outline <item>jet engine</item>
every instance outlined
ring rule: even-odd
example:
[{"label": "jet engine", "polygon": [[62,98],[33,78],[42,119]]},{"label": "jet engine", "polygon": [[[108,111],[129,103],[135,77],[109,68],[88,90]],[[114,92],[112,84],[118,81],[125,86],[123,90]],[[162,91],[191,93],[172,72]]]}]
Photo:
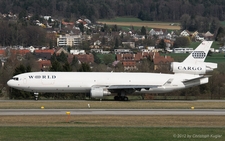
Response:
[{"label": "jet engine", "polygon": [[180,73],[193,74],[197,75],[201,74],[205,74],[207,72],[213,71],[213,69],[217,68],[217,64],[215,63],[207,63],[205,62],[189,64],[185,63],[184,63],[175,62],[171,63],[171,71],[173,71],[175,73]]},{"label": "jet engine", "polygon": [[109,95],[112,93],[108,91],[107,88],[103,87],[92,87],[90,92],[90,96],[93,98],[103,98],[101,97]]}]

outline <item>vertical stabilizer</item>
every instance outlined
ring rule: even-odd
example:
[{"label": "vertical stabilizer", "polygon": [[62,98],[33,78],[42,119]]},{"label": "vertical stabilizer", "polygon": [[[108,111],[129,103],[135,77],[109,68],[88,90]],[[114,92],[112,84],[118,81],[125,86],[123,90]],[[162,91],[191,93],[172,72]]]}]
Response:
[{"label": "vertical stabilizer", "polygon": [[204,62],[205,59],[211,46],[213,42],[214,41],[203,41],[188,57],[182,62],[185,63],[191,63]]}]

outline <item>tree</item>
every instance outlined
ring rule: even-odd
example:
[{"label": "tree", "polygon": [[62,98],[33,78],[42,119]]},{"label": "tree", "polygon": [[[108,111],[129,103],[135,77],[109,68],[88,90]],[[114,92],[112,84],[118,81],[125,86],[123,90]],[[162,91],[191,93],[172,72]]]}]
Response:
[{"label": "tree", "polygon": [[71,61],[71,66],[73,69],[74,71],[74,69],[77,70],[78,70],[79,64],[79,59],[78,61],[77,57],[73,56],[72,63]]},{"label": "tree", "polygon": [[94,57],[94,61],[96,64],[100,64],[101,63],[101,59],[99,58],[97,53],[94,52],[92,53]]},{"label": "tree", "polygon": [[220,24],[218,20],[219,19],[214,18],[213,19],[210,25],[210,31],[209,29],[210,33],[215,33],[218,28]]},{"label": "tree", "polygon": [[102,60],[105,65],[108,65],[114,61],[115,61],[115,59],[114,55],[110,54],[106,54],[104,55]]},{"label": "tree", "polygon": [[191,19],[190,15],[186,14],[183,14],[181,17],[181,24],[182,30],[188,29],[191,23]]},{"label": "tree", "polygon": [[118,49],[119,47],[119,39],[117,37],[115,40],[115,45],[114,49]]},{"label": "tree", "polygon": [[24,65],[20,64],[19,66],[15,68],[15,70],[13,74],[14,76],[22,73],[29,72],[31,71],[31,67],[30,66],[26,66],[26,68]]},{"label": "tree", "polygon": [[63,70],[61,64],[58,62],[60,61],[54,60],[52,61],[51,62],[51,67],[49,71],[62,71]]},{"label": "tree", "polygon": [[91,70],[90,66],[86,63],[81,63],[81,67],[77,70],[80,72],[91,72]]},{"label": "tree", "polygon": [[141,35],[146,35],[146,31],[147,32],[145,27],[143,26],[142,25],[141,31]]},{"label": "tree", "polygon": [[72,70],[72,69],[71,65],[67,62],[61,67],[63,68],[62,71],[67,72],[71,72]]},{"label": "tree", "polygon": [[189,37],[177,37],[175,42],[174,43],[174,47],[173,45],[174,48],[181,47],[185,47],[190,45],[191,41]]},{"label": "tree", "polygon": [[165,52],[166,48],[166,42],[165,44],[164,39],[161,39],[158,44],[158,46],[157,44],[158,48],[160,48],[164,50]]},{"label": "tree", "polygon": [[[33,95],[29,92],[22,91],[12,88],[11,91],[10,95],[10,99],[26,99],[31,97]],[[13,75],[15,76],[15,75],[27,72],[30,72],[31,71],[31,67],[30,66],[26,66],[25,68],[25,66],[21,64],[20,66],[19,64],[19,66],[15,68]],[[23,80],[25,84],[27,82]]]},{"label": "tree", "polygon": [[83,23],[80,23],[78,26],[81,32],[84,33],[84,27]]},{"label": "tree", "polygon": [[56,56],[57,60],[58,61],[63,63],[67,63],[67,56],[63,51],[59,54],[61,55]]},{"label": "tree", "polygon": [[215,41],[224,41],[225,35],[225,31],[223,27],[219,27],[217,33],[215,37]]}]

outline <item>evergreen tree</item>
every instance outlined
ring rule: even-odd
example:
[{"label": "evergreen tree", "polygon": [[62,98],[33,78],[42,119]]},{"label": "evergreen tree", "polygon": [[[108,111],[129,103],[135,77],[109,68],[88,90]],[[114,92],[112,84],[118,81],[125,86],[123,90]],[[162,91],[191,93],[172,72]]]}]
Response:
[{"label": "evergreen tree", "polygon": [[81,63],[81,66],[78,71],[81,72],[91,72],[91,70],[90,66],[86,63]]},{"label": "evergreen tree", "polygon": [[56,57],[57,59],[57,61],[64,63],[68,62],[67,61],[67,56],[63,51],[60,53],[61,54]]},{"label": "evergreen tree", "polygon": [[84,33],[84,27],[83,23],[80,23],[78,26],[81,32]]},{"label": "evergreen tree", "polygon": [[225,31],[223,27],[219,27],[215,38],[215,41],[223,41],[225,35]]},{"label": "evergreen tree", "polygon": [[164,39],[161,39],[159,43],[158,44],[158,48],[160,48],[164,50],[165,52],[166,46],[166,42],[165,44]]},{"label": "evergreen tree", "polygon": [[115,47],[113,48],[118,49],[119,47],[119,41],[117,37],[115,40]]},{"label": "evergreen tree", "polygon": [[63,66],[63,67],[62,71],[67,72],[71,72],[72,70],[71,66],[67,61]]},{"label": "evergreen tree", "polygon": [[94,57],[94,61],[96,64],[100,64],[101,63],[101,59],[98,57],[97,53],[94,52],[92,53]]},{"label": "evergreen tree", "polygon": [[62,71],[63,70],[61,64],[60,65],[59,61],[55,60],[51,62],[51,67],[49,71]]},{"label": "evergreen tree", "polygon": [[142,25],[141,31],[141,35],[146,35],[146,31],[147,32],[145,27],[143,26]]},{"label": "evergreen tree", "polygon": [[[10,99],[27,99],[32,97],[32,94],[30,92],[22,91],[12,88],[11,91],[10,95]],[[25,66],[21,64],[22,65],[20,65],[17,67],[15,69],[13,74],[14,76],[19,74],[29,72],[31,71],[31,67],[30,66],[26,66],[25,68]],[[24,80],[23,80],[25,84],[26,82],[25,78]]]},{"label": "evergreen tree", "polygon": [[13,74],[14,76],[22,73],[29,72],[31,71],[31,67],[30,66],[26,66],[26,68],[24,65],[20,64],[19,66],[15,68],[15,70]]},{"label": "evergreen tree", "polygon": [[77,67],[79,64],[79,59],[78,61],[77,57],[73,56],[73,58],[71,64],[72,67]]}]

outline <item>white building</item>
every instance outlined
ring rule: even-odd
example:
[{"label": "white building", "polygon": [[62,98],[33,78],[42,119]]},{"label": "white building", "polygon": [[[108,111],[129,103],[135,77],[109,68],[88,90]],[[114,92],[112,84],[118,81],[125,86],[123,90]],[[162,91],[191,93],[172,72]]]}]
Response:
[{"label": "white building", "polygon": [[189,53],[193,52],[193,48],[174,48],[173,51],[175,53]]},{"label": "white building", "polygon": [[76,46],[80,45],[80,44],[82,41],[81,35],[71,35],[67,34],[65,35],[60,35],[57,39],[57,46],[61,47],[66,46],[71,46],[69,47]]},{"label": "white building", "polygon": [[70,54],[76,55],[81,54],[86,54],[85,50],[70,50]]},{"label": "white building", "polygon": [[182,36],[186,37],[191,35],[191,33],[189,31],[185,30],[181,32],[180,35],[181,36]]}]

